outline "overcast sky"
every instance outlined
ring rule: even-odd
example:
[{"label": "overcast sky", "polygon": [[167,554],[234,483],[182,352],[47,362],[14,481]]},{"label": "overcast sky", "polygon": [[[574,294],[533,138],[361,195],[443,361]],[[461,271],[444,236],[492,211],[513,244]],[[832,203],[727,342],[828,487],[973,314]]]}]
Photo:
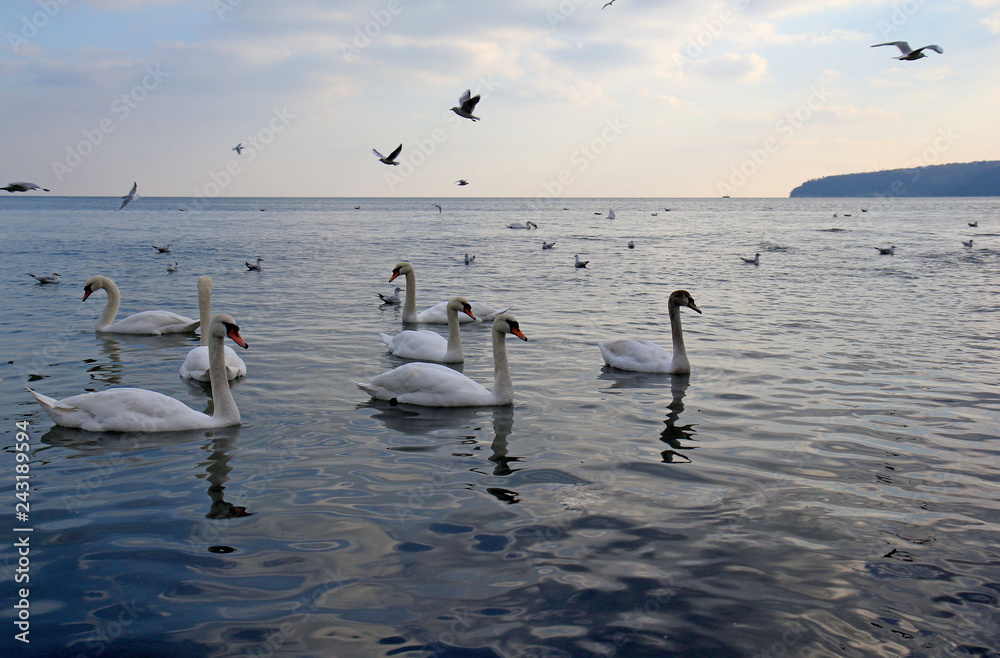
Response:
[{"label": "overcast sky", "polygon": [[[359,0],[354,2],[322,0],[4,0],[0,5],[0,110],[4,119],[0,180],[32,181],[63,195],[124,195],[136,180],[143,196],[351,196],[782,197],[804,180],[832,174],[1000,158],[1000,0],[618,0],[602,10],[603,0]],[[895,47],[870,48],[872,44],[898,40],[945,49],[918,61],[897,61]],[[475,123],[449,112],[465,88],[482,95]],[[380,164],[371,149],[387,154],[402,142],[401,167]],[[242,156],[230,150],[242,141]]]}]

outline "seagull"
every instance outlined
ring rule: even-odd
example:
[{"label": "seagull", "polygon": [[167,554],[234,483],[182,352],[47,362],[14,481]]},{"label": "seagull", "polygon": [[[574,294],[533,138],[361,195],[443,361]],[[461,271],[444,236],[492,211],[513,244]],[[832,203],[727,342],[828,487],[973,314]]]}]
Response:
[{"label": "seagull", "polygon": [[399,287],[395,287],[393,295],[387,296],[377,292],[379,298],[382,300],[384,304],[399,304],[401,300],[399,294],[404,288]]},{"label": "seagull", "polygon": [[242,143],[239,143],[234,147],[231,149],[236,152],[239,156],[241,153],[244,147],[243,147]]},{"label": "seagull", "polygon": [[137,187],[137,183],[135,181],[129,193],[121,198],[124,200],[118,210],[120,210],[126,206],[130,202],[135,198],[136,194]]},{"label": "seagull", "polygon": [[475,116],[471,113],[475,110],[476,105],[480,100],[480,96],[478,93],[475,97],[471,97],[471,90],[467,89],[460,97],[458,106],[450,109],[461,117],[476,121],[480,118]]},{"label": "seagull", "polygon": [[881,255],[894,255],[895,246],[894,245],[888,248],[875,247]]},{"label": "seagull", "polygon": [[160,247],[155,245],[152,245],[154,249],[157,249],[159,253],[170,253],[172,250],[172,246],[173,245],[169,244],[164,247]]},{"label": "seagull", "polygon": [[354,209],[359,210],[360,210],[361,206],[360,205],[356,205],[355,204]]},{"label": "seagull", "polygon": [[759,267],[759,258],[760,254],[756,253],[754,258],[748,258],[740,256],[745,264],[751,264]]},{"label": "seagull", "polygon": [[258,256],[256,263],[252,264],[249,262],[244,262],[249,271],[262,271],[261,262],[264,260]]},{"label": "seagull", "polygon": [[602,6],[602,10],[607,7],[612,5],[615,1],[616,0],[611,0]]},{"label": "seagull", "polygon": [[32,277],[37,280],[39,284],[60,283],[60,275],[55,272],[50,276],[46,275],[38,276],[29,273],[28,275]]},{"label": "seagull", "polygon": [[455,180],[455,184],[462,186],[468,185],[470,183],[465,179],[460,179],[456,181]]},{"label": "seagull", "polygon": [[652,211],[651,216],[656,216],[659,214],[655,212],[653,212]]},{"label": "seagull", "polygon": [[537,229],[538,227],[536,223],[530,220],[525,223],[516,222],[506,225],[507,228],[514,229],[524,229],[529,230],[533,228]]},{"label": "seagull", "polygon": [[968,241],[962,241],[962,244],[966,247],[967,247],[971,248],[973,245],[973,240],[971,239]]},{"label": "seagull", "polygon": [[176,262],[169,264],[167,267],[167,272],[174,272],[178,271],[179,265],[177,262]]},{"label": "seagull", "polygon": [[978,221],[973,221],[975,222],[968,222],[968,226],[971,227],[978,227]]},{"label": "seagull", "polygon": [[388,155],[390,156],[384,156],[376,150],[372,149],[376,157],[378,157],[381,162],[387,165],[391,165],[398,166],[400,163],[396,159],[399,155],[403,146],[401,144]]},{"label": "seagull", "polygon": [[579,254],[575,255],[575,267],[578,268],[586,268],[586,267],[590,260],[586,261],[581,261],[578,255]]},{"label": "seagull", "polygon": [[464,261],[466,265],[468,265],[475,261],[476,256],[474,255],[470,257],[466,252],[465,256]]},{"label": "seagull", "polygon": [[907,42],[903,41],[896,41],[886,43],[876,44],[870,47],[889,46],[897,46],[901,52],[901,56],[893,58],[899,60],[916,60],[927,56],[922,52],[928,48],[942,55],[943,49],[937,45],[930,45],[919,48],[913,51]]},{"label": "seagull", "polygon": [[36,189],[48,192],[51,191],[46,188],[42,188],[34,183],[26,182],[11,182],[7,186],[0,188],[11,193],[16,192],[23,192]]},{"label": "seagull", "polygon": [[442,205],[440,204],[433,204],[439,211],[440,214],[443,210]]},{"label": "seagull", "polygon": [[635,248],[635,244],[634,241],[629,241],[627,245],[627,246],[629,249],[633,249]]},{"label": "seagull", "polygon": [[545,250],[553,248],[556,243],[554,241],[550,243],[546,243],[544,240],[542,243],[542,249]]}]

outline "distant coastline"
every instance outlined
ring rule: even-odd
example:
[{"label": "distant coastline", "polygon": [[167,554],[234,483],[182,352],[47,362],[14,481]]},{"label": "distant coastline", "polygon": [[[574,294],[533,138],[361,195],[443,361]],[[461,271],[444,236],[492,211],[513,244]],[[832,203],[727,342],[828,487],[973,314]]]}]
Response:
[{"label": "distant coastline", "polygon": [[829,176],[810,180],[791,190],[790,197],[877,197],[1000,196],[1000,161],[980,161],[968,163],[959,163]]}]

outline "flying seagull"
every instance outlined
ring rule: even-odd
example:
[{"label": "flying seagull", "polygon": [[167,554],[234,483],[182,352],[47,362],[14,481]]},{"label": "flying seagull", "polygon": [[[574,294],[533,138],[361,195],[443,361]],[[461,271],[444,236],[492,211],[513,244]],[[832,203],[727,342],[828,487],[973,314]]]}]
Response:
[{"label": "flying seagull", "polygon": [[469,182],[465,179],[460,179],[454,183],[460,186],[465,186],[469,184]]},{"label": "flying seagull", "polygon": [[433,204],[439,211],[440,214],[443,210],[441,204]]},{"label": "flying seagull", "polygon": [[467,89],[460,97],[458,106],[450,109],[461,117],[476,121],[480,119],[472,114],[475,109],[476,104],[480,101],[480,96],[478,93],[475,97],[471,97],[471,90]]},{"label": "flying seagull", "polygon": [[602,10],[607,7],[612,5],[615,1],[616,0],[611,0],[602,6]]},{"label": "flying seagull", "polygon": [[137,185],[135,181],[129,193],[121,198],[124,200],[118,210],[120,210],[125,207],[128,203],[134,199],[136,195]]},{"label": "flying seagull", "polygon": [[402,148],[402,143],[397,148],[390,153],[387,157],[378,152],[377,150],[373,149],[373,153],[378,157],[381,162],[387,165],[391,165],[398,166],[400,163],[396,159],[400,153]]},{"label": "flying seagull", "polygon": [[60,275],[54,272],[51,276],[47,275],[43,275],[39,276],[29,273],[27,274],[37,280],[40,284],[59,283],[60,281]]},{"label": "flying seagull", "polygon": [[238,155],[241,155],[241,153],[244,147],[243,147],[242,143],[238,143],[235,147],[232,148],[233,151],[237,152]]},{"label": "flying seagull", "polygon": [[51,190],[43,188],[33,183],[27,182],[11,182],[7,186],[0,188],[11,193],[16,192],[23,192],[36,189],[48,192]]},{"label": "flying seagull", "polygon": [[877,44],[870,47],[889,46],[897,46],[901,52],[901,56],[893,58],[899,60],[916,60],[927,56],[922,52],[928,48],[942,55],[943,49],[937,45],[930,45],[919,48],[913,51],[907,42],[903,41],[897,41]]}]

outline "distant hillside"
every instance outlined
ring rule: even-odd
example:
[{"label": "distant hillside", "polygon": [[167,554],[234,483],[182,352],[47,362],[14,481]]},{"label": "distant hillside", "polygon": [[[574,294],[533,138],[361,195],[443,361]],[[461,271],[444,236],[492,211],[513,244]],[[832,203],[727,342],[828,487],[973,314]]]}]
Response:
[{"label": "distant hillside", "polygon": [[874,196],[915,197],[948,196],[1000,196],[1000,161],[981,161],[979,162],[950,164],[864,173],[828,176],[807,181],[791,191],[790,197],[870,197]]}]

